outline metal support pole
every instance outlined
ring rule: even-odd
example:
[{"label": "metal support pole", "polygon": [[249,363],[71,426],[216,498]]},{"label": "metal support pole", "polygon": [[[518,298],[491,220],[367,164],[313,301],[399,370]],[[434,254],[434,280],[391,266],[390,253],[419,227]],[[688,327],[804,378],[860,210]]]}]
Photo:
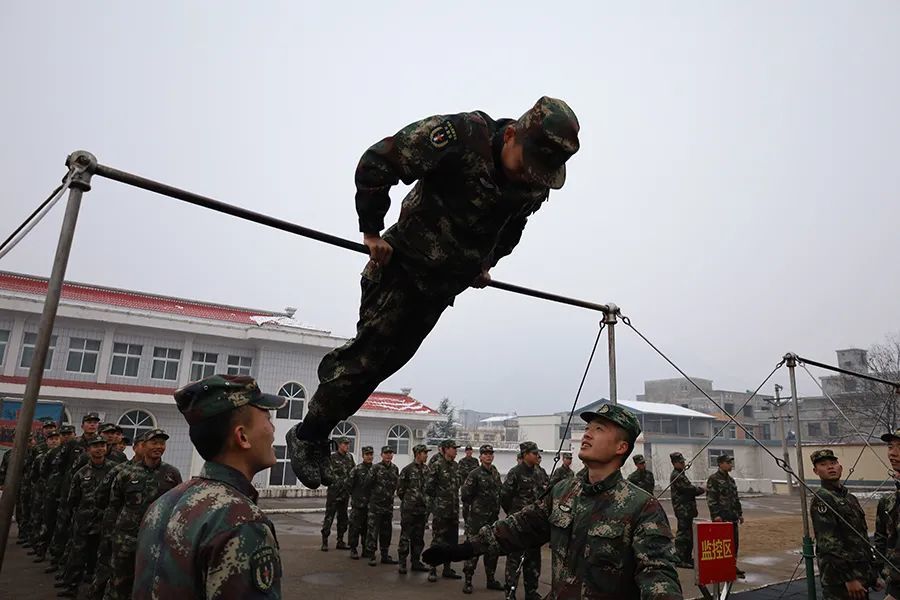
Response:
[{"label": "metal support pole", "polygon": [[[790,467],[790,460],[788,446],[786,436],[785,418],[783,408],[782,400],[780,396],[780,392],[783,387],[777,384],[775,386],[776,405],[778,413],[779,427],[779,434],[781,438],[782,450],[783,458],[786,464]],[[793,494],[793,483],[791,473],[786,473],[787,488],[789,495]]]},{"label": "metal support pole", "polygon": [[608,334],[609,379],[609,399],[611,404],[617,405],[617,385],[615,335],[615,326],[619,309],[614,303],[608,303],[608,310],[604,315],[604,321]]},{"label": "metal support pole", "polygon": [[797,461],[796,474],[800,483],[799,488],[803,529],[803,555],[805,562],[807,582],[807,599],[816,600],[816,591],[813,561],[814,555],[812,541],[810,537],[810,530],[804,471],[804,463],[802,449],[802,436],[800,431],[799,398],[797,391],[795,372],[797,364],[797,355],[789,353],[784,356],[789,372],[790,384],[794,407],[796,434],[796,451]]},{"label": "metal support pole", "polygon": [[28,435],[31,429],[43,375],[45,362],[56,316],[83,192],[91,190],[90,181],[96,166],[96,158],[88,152],[78,151],[69,156],[65,164],[75,171],[70,186],[68,202],[61,230],[35,346],[21,409],[17,419],[13,450],[0,503],[0,572],[2,568],[13,514],[23,470]]}]

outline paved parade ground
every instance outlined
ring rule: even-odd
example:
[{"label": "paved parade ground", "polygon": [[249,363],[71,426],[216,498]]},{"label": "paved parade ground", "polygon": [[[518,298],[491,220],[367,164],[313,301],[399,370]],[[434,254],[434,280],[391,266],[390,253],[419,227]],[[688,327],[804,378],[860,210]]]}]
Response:
[{"label": "paved parade ground", "polygon": [[[282,588],[285,598],[350,599],[361,598],[410,599],[461,597],[462,581],[439,579],[438,583],[427,583],[425,573],[398,574],[396,566],[381,565],[371,568],[365,560],[351,561],[348,552],[334,550],[334,534],[330,540],[332,548],[329,552],[320,552],[320,528],[322,513],[314,511],[324,506],[324,499],[288,499],[284,500],[263,500],[261,504],[267,509],[290,512],[271,514],[278,532],[284,569]],[[742,498],[746,523],[742,528],[739,564],[747,573],[747,579],[735,585],[735,592],[753,589],[789,579],[800,559],[798,551],[802,534],[798,499],[783,497]],[[0,598],[41,600],[55,598],[52,576],[42,573],[46,563],[34,564],[21,546],[10,543],[0,578]],[[473,597],[503,599],[504,593],[486,590],[483,571],[479,564]],[[679,569],[685,598],[701,597],[693,581],[693,571]],[[549,592],[550,572],[549,554],[544,547],[541,593]],[[399,511],[395,511],[394,535],[390,554],[396,558],[396,545],[399,538]],[[792,584],[787,597],[803,597],[805,582],[797,581]],[[871,501],[865,506],[872,530],[876,501]],[[702,519],[707,517],[705,502],[698,502]],[[498,579],[502,578],[505,559],[501,558],[498,568]],[[749,600],[768,596],[761,593],[746,595]],[[665,499],[663,504],[671,519],[671,504]],[[802,576],[802,565],[795,574]],[[430,538],[430,532],[426,532],[426,544]],[[461,573],[461,563],[455,569]],[[517,597],[524,598],[521,589]]]}]

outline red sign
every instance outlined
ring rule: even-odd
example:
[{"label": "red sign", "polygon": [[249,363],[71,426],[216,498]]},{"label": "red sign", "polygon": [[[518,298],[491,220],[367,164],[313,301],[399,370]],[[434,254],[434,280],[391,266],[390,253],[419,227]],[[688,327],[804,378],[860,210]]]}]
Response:
[{"label": "red sign", "polygon": [[734,525],[730,522],[700,522],[694,521],[694,560],[697,585],[703,585],[734,581],[736,577],[736,561],[734,541]]}]

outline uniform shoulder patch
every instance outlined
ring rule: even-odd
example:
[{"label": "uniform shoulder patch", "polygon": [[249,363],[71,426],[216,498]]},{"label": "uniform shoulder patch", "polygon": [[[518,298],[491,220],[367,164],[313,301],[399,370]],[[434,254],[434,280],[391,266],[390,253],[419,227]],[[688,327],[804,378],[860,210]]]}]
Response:
[{"label": "uniform shoulder patch", "polygon": [[249,560],[249,565],[253,586],[258,590],[262,592],[267,592],[272,589],[275,577],[278,558],[277,558],[275,549],[270,546],[265,546],[256,550],[251,556]]},{"label": "uniform shoulder patch", "polygon": [[430,131],[429,140],[432,146],[437,149],[441,149],[458,140],[458,135],[455,126],[448,120],[444,120],[441,124]]}]

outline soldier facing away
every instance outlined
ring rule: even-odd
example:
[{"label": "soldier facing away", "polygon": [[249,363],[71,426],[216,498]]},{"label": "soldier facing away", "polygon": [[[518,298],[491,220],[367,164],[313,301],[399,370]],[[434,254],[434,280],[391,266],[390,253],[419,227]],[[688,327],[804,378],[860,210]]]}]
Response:
[{"label": "soldier facing away", "polygon": [[628,476],[627,480],[645,491],[652,496],[654,495],[655,481],[653,474],[650,470],[646,468],[646,460],[642,454],[638,454],[633,457],[633,461],[637,469]]},{"label": "soldier facing away", "polygon": [[[717,522],[728,521],[732,522],[734,527],[734,539],[735,543],[734,552],[735,558],[737,558],[739,546],[739,524],[743,524],[742,509],[735,480],[729,474],[733,467],[734,460],[732,456],[725,454],[718,457],[718,470],[707,479],[707,502],[712,520]],[[744,578],[745,574],[739,567],[736,574],[740,578]]]},{"label": "soldier facing away", "polygon": [[175,392],[176,404],[188,423],[190,439],[205,462],[198,476],[165,493],[150,507],[140,526],[133,600],[199,598],[222,600],[277,599],[281,597],[280,583],[282,572],[279,549],[273,524],[257,505],[258,494],[251,482],[255,474],[276,464],[274,449],[274,429],[271,412],[283,406],[287,400],[278,396],[262,393],[255,380],[247,376],[215,375],[186,386]]},{"label": "soldier facing away", "polygon": [[[471,472],[461,487],[460,495],[464,503],[468,502],[471,507],[469,518],[465,525],[465,531],[467,542],[476,536],[482,527],[493,525],[499,519],[500,503],[501,478],[496,468],[492,465],[494,458],[494,448],[486,443],[479,448],[480,466]],[[487,589],[503,591],[504,587],[495,577],[497,562],[497,555],[485,555],[484,565],[487,582]],[[479,558],[475,556],[465,562],[463,571],[465,578],[463,593],[469,594],[473,592],[472,580]]]},{"label": "soldier facing away", "polygon": [[[467,444],[464,449],[464,457],[458,461],[458,467],[459,477],[461,484],[465,482],[470,472],[479,466],[479,460],[473,456],[473,448],[471,444]],[[464,524],[468,522],[470,508],[464,499],[462,502],[462,514]]]},{"label": "soldier facing away", "polygon": [[868,535],[865,514],[856,497],[841,484],[842,467],[830,449],[814,451],[811,455],[814,473],[821,479],[821,487],[811,502],[810,509],[816,544],[816,556],[825,600],[864,600],[868,598],[868,587],[883,589],[883,582],[879,581],[872,550],[868,543]]},{"label": "soldier facing away", "polygon": [[[520,444],[520,452],[524,461],[511,469],[502,485],[500,497],[501,505],[508,516],[514,513],[539,500],[545,488],[543,475],[539,469],[538,460],[540,453],[538,447],[534,442],[527,441]],[[525,590],[525,600],[539,598],[538,587],[541,570],[541,557],[539,545],[520,551],[511,552],[507,558],[505,578],[507,588],[512,589],[518,587],[518,575],[520,564]]]},{"label": "soldier facing away", "polygon": [[322,551],[328,551],[328,540],[333,520],[337,516],[337,535],[336,550],[349,549],[344,539],[348,524],[348,508],[350,495],[348,486],[350,473],[356,464],[350,452],[350,440],[346,437],[340,437],[335,440],[338,450],[332,454],[329,467],[331,483],[328,487],[326,499],[326,510],[321,532],[322,536]]},{"label": "soldier facing away", "polygon": [[658,501],[625,482],[620,470],[641,430],[636,417],[623,408],[615,405],[603,405],[595,412],[586,412],[579,415],[587,424],[578,455],[587,468],[584,473],[553,488],[551,493],[491,526],[485,527],[470,541],[453,547],[433,546],[425,552],[424,559],[431,564],[448,560],[466,559],[479,554],[506,554],[550,542],[552,558],[552,588],[548,599],[647,600],[681,600],[683,596],[674,563],[675,559],[668,523]]},{"label": "soldier facing away", "polygon": [[374,449],[370,446],[364,446],[361,451],[363,462],[355,466],[352,470],[349,477],[348,488],[350,494],[351,508],[348,537],[348,544],[350,548],[350,559],[359,560],[357,545],[361,541],[365,555],[365,539],[367,532],[368,514],[369,492],[365,485],[369,471],[373,465]]},{"label": "soldier facing away", "polygon": [[[302,484],[313,489],[327,482],[328,435],[336,424],[355,413],[379,384],[409,361],[455,297],[469,287],[484,287],[490,280],[489,270],[517,246],[529,216],[538,210],[549,195],[549,190],[561,188],[566,178],[565,162],[579,150],[579,121],[565,102],[544,96],[519,119],[494,120],[482,111],[434,116],[412,124],[370,147],[363,155],[356,170],[356,204],[360,230],[371,257],[363,272],[360,314],[355,339],[324,356],[318,368],[319,384],[303,422],[286,435],[292,466]],[[381,234],[390,204],[390,189],[401,181],[416,184],[403,203],[398,222]]]},{"label": "soldier facing away", "polygon": [[670,459],[673,465],[673,470],[670,476],[670,493],[673,506],[673,511],[677,521],[677,529],[674,544],[679,566],[685,568],[693,568],[693,519],[698,516],[696,497],[705,493],[705,488],[701,486],[694,486],[690,481],[686,472],[686,462],[684,456],[679,452],[670,453]]},{"label": "soldier facing away", "polygon": [[407,574],[407,559],[411,554],[411,569],[415,572],[430,571],[421,561],[421,553],[424,549],[424,534],[428,513],[428,500],[425,490],[428,468],[425,463],[429,449],[422,443],[413,448],[414,461],[400,471],[397,494],[401,502],[401,530],[398,548],[399,574]]},{"label": "soldier facing away", "polygon": [[[882,574],[886,582],[886,595],[885,600],[900,600],[900,541],[900,429],[894,431],[881,436],[881,440],[888,444],[888,458],[894,472],[895,492],[879,500],[877,508],[874,540],[876,549],[883,556],[876,555],[876,567]],[[890,561],[886,564],[882,556]]]},{"label": "soldier facing away", "polygon": [[393,499],[397,489],[399,477],[399,470],[393,463],[394,449],[390,446],[383,446],[381,453],[381,461],[369,470],[365,484],[368,489],[369,501],[365,553],[369,558],[369,566],[377,566],[378,562],[375,556],[376,544],[380,550],[382,564],[397,564],[397,561],[390,557],[389,552],[392,534]]},{"label": "soldier facing away", "polygon": [[[458,542],[459,522],[459,492],[460,484],[456,459],[458,446],[453,439],[442,440],[439,446],[440,457],[431,465],[426,484],[426,492],[428,496],[432,515],[432,543],[454,545]],[[452,568],[450,561],[443,564],[442,577],[450,579],[459,579],[463,578]],[[433,583],[437,581],[436,567],[432,567],[427,580]]]}]

